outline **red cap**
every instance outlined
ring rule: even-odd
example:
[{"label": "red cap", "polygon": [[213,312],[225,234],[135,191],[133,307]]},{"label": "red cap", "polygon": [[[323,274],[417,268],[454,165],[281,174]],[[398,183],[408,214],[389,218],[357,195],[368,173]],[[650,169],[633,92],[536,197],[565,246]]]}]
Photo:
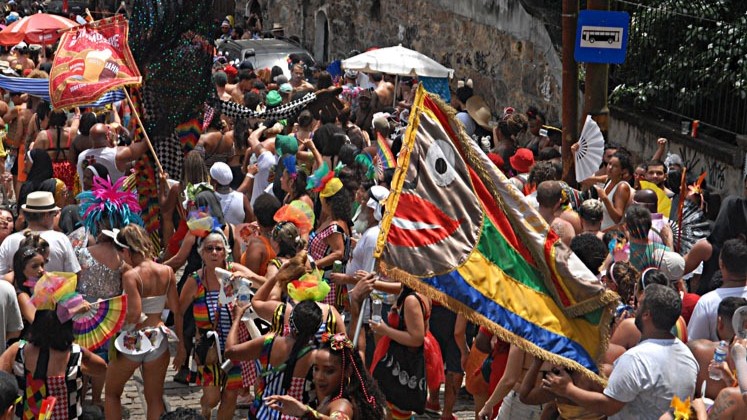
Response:
[{"label": "red cap", "polygon": [[526,148],[519,148],[513,156],[511,156],[509,160],[512,168],[516,170],[520,174],[529,172],[531,168],[534,164],[534,158],[533,154],[531,150]]},{"label": "red cap", "polygon": [[238,70],[232,65],[228,65],[223,68],[223,70],[227,76],[232,77],[236,77],[238,74]]}]

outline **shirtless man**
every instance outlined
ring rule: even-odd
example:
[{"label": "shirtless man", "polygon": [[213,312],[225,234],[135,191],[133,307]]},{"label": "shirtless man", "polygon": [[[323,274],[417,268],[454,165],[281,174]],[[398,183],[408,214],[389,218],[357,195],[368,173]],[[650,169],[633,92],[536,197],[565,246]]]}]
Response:
[{"label": "shirtless man", "polygon": [[14,163],[11,172],[14,176],[15,183],[14,187],[16,197],[19,192],[21,183],[18,179],[18,175],[22,173],[18,171],[19,159],[19,149],[23,143],[25,138],[26,120],[26,101],[23,100],[23,94],[19,92],[10,92],[10,98],[13,104],[2,117],[4,121],[8,124],[8,130],[6,136],[6,143],[9,155],[6,159],[13,159]]},{"label": "shirtless man", "polygon": [[392,106],[393,102],[394,88],[394,84],[390,81],[386,80],[386,78],[383,74],[379,73],[374,73],[370,75],[372,81],[377,85],[375,91],[378,96],[380,101],[385,107]]},{"label": "shirtless man", "polygon": [[17,56],[11,61],[11,67],[15,69],[19,64],[21,67],[21,71],[28,69],[32,70],[36,68],[36,65],[33,60],[29,58],[30,51],[28,46],[25,42],[21,42],[13,48],[13,50]]},{"label": "shirtless man", "polygon": [[311,90],[315,90],[315,88],[312,84],[305,80],[305,74],[303,64],[302,66],[300,63],[293,66],[291,72],[291,78],[289,82],[293,88],[294,92],[300,91]]},{"label": "shirtless man", "polygon": [[562,187],[558,181],[544,181],[538,185],[536,198],[539,205],[538,210],[540,214],[565,244],[568,246],[575,235],[575,230],[572,224],[558,216],[562,211]]},{"label": "shirtless man", "polygon": [[250,92],[252,89],[254,81],[257,77],[255,73],[251,70],[240,70],[238,76],[238,82],[235,84],[225,84],[225,92],[230,95],[231,100],[242,105],[245,93]]},{"label": "shirtless man", "polygon": [[212,74],[212,80],[215,86],[217,95],[221,100],[226,101],[230,101],[232,97],[226,90],[226,86],[228,81],[228,78],[226,73],[222,71],[218,71]]}]

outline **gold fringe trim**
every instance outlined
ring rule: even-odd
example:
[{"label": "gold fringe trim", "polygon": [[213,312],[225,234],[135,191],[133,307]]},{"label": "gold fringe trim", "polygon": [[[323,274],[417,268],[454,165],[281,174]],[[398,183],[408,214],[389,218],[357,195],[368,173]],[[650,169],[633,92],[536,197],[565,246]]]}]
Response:
[{"label": "gold fringe trim", "polygon": [[[579,372],[586,377],[598,383],[602,386],[606,386],[607,379],[600,375],[594,373],[575,361],[557,355],[544,349],[529,341],[510,332],[463,303],[428,286],[417,278],[401,270],[389,267],[385,262],[380,261],[379,266],[389,279],[401,282],[416,291],[438,302],[452,311],[462,315],[470,321],[474,323],[485,327],[502,340],[518,347],[529,354],[542,360]],[[609,327],[612,317],[612,310],[602,316],[600,330],[604,335],[599,347],[600,352],[595,358],[598,369],[608,343]]]},{"label": "gold fringe trim", "polygon": [[386,200],[384,214],[381,221],[380,230],[373,257],[379,259],[386,245],[386,240],[401,193],[406,176],[420,121],[420,111],[422,111],[423,103],[426,93],[421,82],[418,86],[411,110],[411,115],[413,119],[408,126],[403,140],[403,144],[398,156],[397,166],[391,183],[390,194]]}]

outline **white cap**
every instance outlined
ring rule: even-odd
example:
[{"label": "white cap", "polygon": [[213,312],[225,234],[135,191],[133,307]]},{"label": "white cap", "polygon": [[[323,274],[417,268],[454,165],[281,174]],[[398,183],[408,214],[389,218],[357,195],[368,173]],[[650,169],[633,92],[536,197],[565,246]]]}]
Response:
[{"label": "white cap", "polygon": [[211,178],[217,182],[218,184],[223,186],[228,185],[233,181],[233,174],[230,167],[226,163],[222,162],[216,162],[210,169],[210,174]]}]

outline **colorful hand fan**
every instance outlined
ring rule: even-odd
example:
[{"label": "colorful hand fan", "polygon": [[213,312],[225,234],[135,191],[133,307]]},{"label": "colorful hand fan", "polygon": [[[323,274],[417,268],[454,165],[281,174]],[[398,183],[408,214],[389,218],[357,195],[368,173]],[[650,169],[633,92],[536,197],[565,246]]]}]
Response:
[{"label": "colorful hand fan", "polygon": [[670,215],[672,204],[672,199],[667,196],[666,192],[655,184],[651,182],[643,180],[640,180],[640,189],[649,189],[655,192],[658,199],[658,203],[657,212],[662,214],[666,216]]},{"label": "colorful hand fan", "polygon": [[56,272],[49,272],[44,274],[35,284],[31,302],[38,310],[54,310],[57,303],[66,300],[74,295],[77,283],[77,277],[74,273]]},{"label": "colorful hand fan", "polygon": [[579,148],[574,157],[575,161],[575,167],[576,181],[580,182],[594,174],[599,169],[599,165],[602,163],[604,151],[604,137],[598,125],[588,114],[578,142]]},{"label": "colorful hand fan", "polygon": [[86,313],[78,317],[73,322],[75,338],[76,343],[85,348],[92,351],[100,347],[120,330],[125,321],[127,305],[127,295],[122,295],[102,301],[91,303],[91,309]]}]

